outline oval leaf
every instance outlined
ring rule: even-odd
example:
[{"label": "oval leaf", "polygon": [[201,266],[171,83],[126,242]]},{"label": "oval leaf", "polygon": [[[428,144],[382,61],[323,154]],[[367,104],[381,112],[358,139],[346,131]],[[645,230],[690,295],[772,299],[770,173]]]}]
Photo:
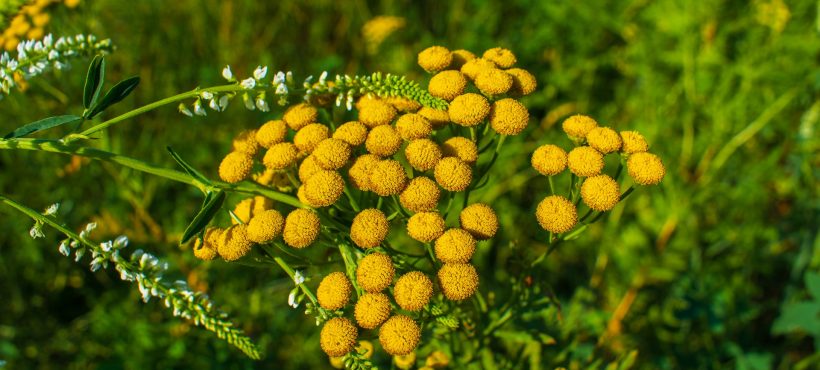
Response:
[{"label": "oval leaf", "polygon": [[180,243],[183,244],[189,241],[194,236],[201,232],[210,222],[219,210],[226,199],[226,194],[222,189],[217,192],[206,196],[206,198],[202,208],[189,225],[184,232]]},{"label": "oval leaf", "polygon": [[138,85],[140,81],[140,76],[134,76],[118,83],[111,88],[105,95],[98,104],[91,108],[88,117],[92,118],[112,105],[121,101],[131,93]]},{"label": "oval leaf", "polygon": [[84,108],[88,109],[95,104],[97,100],[103,85],[105,64],[104,59],[100,54],[94,57],[91,63],[87,74],[84,88],[83,103]]},{"label": "oval leaf", "polygon": [[62,125],[79,121],[80,121],[84,118],[74,115],[64,115],[60,116],[56,116],[43,119],[27,124],[18,128],[4,136],[4,139],[16,138],[25,136],[38,131],[48,129]]}]

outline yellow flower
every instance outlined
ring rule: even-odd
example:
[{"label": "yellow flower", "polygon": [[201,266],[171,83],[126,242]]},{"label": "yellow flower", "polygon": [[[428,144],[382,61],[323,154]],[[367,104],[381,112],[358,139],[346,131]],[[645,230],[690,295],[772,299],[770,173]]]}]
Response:
[{"label": "yellow flower", "polygon": [[415,213],[434,210],[437,206],[440,195],[440,191],[438,186],[434,181],[427,177],[419,176],[412,179],[401,194],[399,199],[402,206]]},{"label": "yellow flower", "polygon": [[245,198],[236,205],[233,211],[236,217],[240,219],[242,223],[247,224],[255,216],[263,212],[272,208],[274,204],[271,199],[261,196],[255,196],[253,197]]},{"label": "yellow flower", "polygon": [[450,121],[449,114],[447,110],[439,110],[427,107],[422,107],[417,113],[425,118],[429,121],[432,126],[434,130],[441,128],[447,125]]},{"label": "yellow flower", "polygon": [[241,132],[233,139],[232,144],[233,151],[238,152],[243,152],[253,157],[259,150],[259,145],[255,138],[257,130],[245,130]]},{"label": "yellow flower", "polygon": [[404,370],[409,370],[415,367],[417,357],[414,351],[409,353],[410,354],[393,356],[393,360],[397,368]]},{"label": "yellow flower", "polygon": [[227,261],[234,261],[239,259],[249,253],[254,244],[247,236],[247,225],[233,225],[223,233],[221,240],[217,248],[217,250],[220,256]]},{"label": "yellow flower", "polygon": [[510,68],[515,64],[517,60],[514,54],[510,50],[503,48],[497,47],[485,51],[482,57],[483,58],[490,61],[494,63],[501,68]]},{"label": "yellow flower", "polygon": [[329,274],[323,278],[318,287],[316,295],[320,306],[325,309],[330,310],[338,310],[346,306],[350,298],[352,289],[352,285],[346,275],[342,272],[337,271]]},{"label": "yellow flower", "polygon": [[396,153],[400,149],[402,142],[401,136],[399,134],[391,125],[382,125],[372,128],[368,134],[365,143],[366,149],[371,153],[383,157],[389,157]]},{"label": "yellow flower", "polygon": [[651,153],[645,152],[631,154],[627,160],[627,167],[629,176],[633,179],[633,181],[641,185],[655,185],[661,182],[665,175],[665,168],[660,157]]},{"label": "yellow flower", "polygon": [[270,210],[266,210],[253,216],[248,224],[247,234],[250,240],[256,243],[267,243],[273,240],[281,234],[284,226],[284,219],[279,211],[271,209]]},{"label": "yellow flower", "polygon": [[428,90],[432,96],[440,98],[449,101],[462,94],[463,94],[468,82],[466,76],[459,71],[451,70],[446,70],[438,73],[430,79],[428,86]]},{"label": "yellow flower", "polygon": [[472,296],[477,289],[479,282],[479,278],[475,269],[471,264],[463,263],[451,263],[449,264],[444,264],[438,273],[438,278],[440,286],[446,298],[452,301],[462,301]]},{"label": "yellow flower", "polygon": [[460,71],[470,79],[475,80],[479,73],[485,70],[490,69],[496,69],[496,65],[492,62],[488,60],[481,58],[476,58],[468,61],[460,68]]},{"label": "yellow flower", "polygon": [[407,176],[404,167],[397,160],[387,159],[379,162],[373,166],[370,176],[370,183],[372,191],[381,196],[385,196],[396,195],[400,193],[404,190],[407,180]]},{"label": "yellow flower", "polygon": [[286,244],[292,247],[300,249],[309,246],[318,236],[320,229],[320,218],[313,212],[306,209],[294,209],[286,218],[283,233],[283,238]]},{"label": "yellow flower", "polygon": [[317,172],[307,180],[304,184],[305,197],[313,206],[324,207],[332,205],[340,197],[344,190],[345,185],[342,177],[337,171],[323,170]]},{"label": "yellow flower", "polygon": [[466,63],[471,60],[476,59],[475,54],[467,50],[461,49],[452,51],[452,57],[453,59],[451,63],[449,68],[456,70],[459,70]]},{"label": "yellow flower", "polygon": [[571,172],[577,176],[584,177],[594,176],[600,174],[604,166],[603,155],[596,150],[588,146],[575,147],[570,151],[567,157],[568,166]]},{"label": "yellow flower", "polygon": [[453,59],[451,52],[448,49],[441,46],[431,46],[419,53],[417,59],[418,64],[425,70],[429,72],[434,72],[443,70],[450,66]]},{"label": "yellow flower", "polygon": [[284,141],[286,137],[288,128],[284,121],[280,120],[271,120],[262,125],[256,132],[255,138],[259,145],[265,148],[269,148],[274,144],[280,143]]},{"label": "yellow flower", "polygon": [[506,98],[493,103],[489,118],[491,126],[497,133],[504,135],[517,135],[527,127],[529,120],[529,113],[526,107],[516,100],[510,98]]},{"label": "yellow flower", "polygon": [[538,205],[536,211],[536,218],[543,229],[557,234],[564,233],[571,230],[577,222],[577,210],[573,203],[563,196],[554,195],[544,198]]},{"label": "yellow flower", "polygon": [[349,319],[341,317],[336,317],[327,321],[322,328],[320,335],[320,345],[323,351],[329,356],[334,357],[343,356],[353,350],[356,344],[358,334],[358,330],[355,326]]},{"label": "yellow flower", "polygon": [[314,107],[306,103],[301,103],[291,107],[284,112],[283,120],[289,127],[295,131],[298,131],[309,124],[316,122],[318,115],[318,110]]},{"label": "yellow flower", "polygon": [[529,72],[523,69],[517,68],[513,68],[505,71],[512,77],[513,83],[510,93],[519,96],[525,96],[534,92],[537,87],[537,82],[535,77]]},{"label": "yellow flower", "polygon": [[451,138],[450,138],[443,143],[441,147],[443,156],[446,157],[456,157],[469,164],[474,164],[478,158],[478,149],[475,142],[465,137],[456,136]]},{"label": "yellow flower", "polygon": [[469,127],[476,126],[484,120],[490,112],[490,105],[486,98],[478,94],[472,93],[468,93],[456,97],[450,104],[448,110],[449,116],[451,121],[462,126]]},{"label": "yellow flower", "polygon": [[620,191],[618,183],[614,179],[607,175],[597,175],[586,179],[581,186],[581,197],[584,203],[590,208],[596,211],[608,211],[616,206],[620,199]]},{"label": "yellow flower", "polygon": [[437,259],[445,263],[467,263],[475,252],[476,240],[466,230],[452,228],[444,232],[435,242],[435,254]]},{"label": "yellow flower", "polygon": [[561,148],[555,145],[547,144],[539,147],[534,151],[530,161],[533,168],[543,175],[548,176],[552,176],[560,173],[566,169],[567,165],[567,153]]},{"label": "yellow flower", "polygon": [[576,114],[564,120],[562,124],[562,127],[564,131],[568,136],[577,140],[581,140],[585,138],[590,131],[598,126],[598,122],[590,117],[584,115]]},{"label": "yellow flower", "polygon": [[407,113],[398,118],[396,122],[396,129],[403,140],[407,140],[420,139],[429,137],[432,131],[432,126],[428,120],[419,114],[413,113]]},{"label": "yellow flower", "polygon": [[434,168],[441,158],[442,154],[440,148],[434,141],[425,138],[412,140],[405,149],[405,156],[409,164],[415,169],[422,172]]},{"label": "yellow flower", "polygon": [[589,131],[586,137],[588,145],[594,148],[603,154],[615,152],[620,150],[622,143],[620,135],[612,129],[607,127],[596,127]]},{"label": "yellow flower", "polygon": [[621,149],[622,153],[631,154],[648,151],[649,147],[643,135],[636,131],[621,131],[620,134],[623,144]]},{"label": "yellow flower", "polygon": [[32,22],[35,26],[40,27],[42,27],[46,25],[50,22],[50,15],[46,13],[39,13],[41,14],[37,14],[32,17]]},{"label": "yellow flower", "polygon": [[425,366],[432,368],[444,368],[448,366],[450,362],[449,358],[444,352],[440,351],[433,351],[427,358],[425,362]]},{"label": "yellow flower", "polygon": [[357,348],[356,346],[356,351],[360,354],[366,359],[371,359],[375,348],[371,342],[366,340],[361,340],[363,341],[359,341]]},{"label": "yellow flower", "polygon": [[218,239],[223,231],[222,229],[213,227],[208,227],[205,231],[203,238],[197,238],[193,250],[195,257],[202,260],[211,260],[215,258],[217,254]]},{"label": "yellow flower", "polygon": [[417,101],[399,96],[392,96],[382,99],[386,102],[395,108],[398,112],[414,112],[420,109],[423,106]]},{"label": "yellow flower", "polygon": [[403,309],[409,311],[419,311],[429,303],[433,293],[433,285],[431,280],[423,273],[419,271],[412,271],[403,275],[397,280],[393,290],[393,295],[398,305]]},{"label": "yellow flower", "polygon": [[305,188],[304,184],[303,184],[298,187],[297,192],[297,197],[300,202],[305,205],[312,207],[319,207],[314,205],[306,198],[304,188]]},{"label": "yellow flower", "polygon": [[386,321],[390,315],[391,309],[390,302],[386,294],[380,293],[366,293],[360,297],[355,306],[354,315],[357,322],[360,327],[366,329],[374,329]]},{"label": "yellow flower", "polygon": [[327,126],[318,123],[314,123],[303,126],[295,135],[293,139],[293,144],[301,151],[307,153],[311,153],[319,143],[329,137],[329,130]]},{"label": "yellow flower", "polygon": [[386,237],[389,230],[389,223],[383,212],[374,208],[363,210],[354,217],[350,230],[350,236],[356,245],[363,248],[371,248],[378,247]]},{"label": "yellow flower", "polygon": [[507,93],[513,85],[513,80],[512,76],[502,70],[496,69],[487,69],[480,72],[475,79],[475,85],[483,94],[492,96],[493,95],[498,95]]},{"label": "yellow flower", "polygon": [[371,154],[365,154],[356,158],[348,171],[348,176],[352,185],[356,188],[363,191],[368,191],[372,190],[372,185],[370,179],[373,169],[381,160],[378,156]]},{"label": "yellow flower", "polygon": [[472,180],[472,171],[469,165],[463,161],[455,157],[448,157],[440,160],[436,165],[434,171],[434,175],[437,183],[443,188],[449,191],[454,192],[464,191],[470,184]]},{"label": "yellow flower", "polygon": [[347,143],[341,140],[332,138],[328,138],[318,144],[311,155],[321,167],[327,170],[336,170],[344,166],[347,162],[351,154],[351,148]]},{"label": "yellow flower", "polygon": [[379,331],[379,340],[384,350],[391,355],[406,355],[414,351],[418,344],[421,336],[421,330],[417,323],[409,317],[404,315],[395,315],[387,320],[382,326]]},{"label": "yellow flower", "polygon": [[367,46],[368,52],[372,54],[375,54],[379,47],[386,38],[405,25],[405,19],[400,17],[390,16],[376,16],[365,23],[362,28],[362,34]]},{"label": "yellow flower", "polygon": [[462,210],[459,216],[460,226],[478,240],[485,240],[493,237],[496,233],[499,227],[497,215],[491,207],[482,203],[474,203]]},{"label": "yellow flower", "polygon": [[336,369],[343,369],[345,368],[344,361],[345,357],[343,356],[338,356],[334,357],[329,357],[329,362],[332,367]]},{"label": "yellow flower", "polygon": [[365,256],[359,262],[356,271],[356,277],[360,287],[367,292],[372,293],[381,292],[391,284],[395,273],[395,270],[391,258],[387,255],[376,252]]},{"label": "yellow flower", "polygon": [[298,176],[300,180],[303,184],[312,176],[323,169],[313,155],[309,155],[303,160],[299,166],[298,172]]},{"label": "yellow flower", "polygon": [[350,121],[338,127],[334,132],[332,137],[347,142],[350,146],[356,147],[364,143],[367,136],[367,127],[359,122],[357,121]]},{"label": "yellow flower", "polygon": [[298,155],[298,150],[294,144],[287,142],[282,142],[270,146],[263,158],[263,163],[268,169],[281,170],[290,167],[296,162]]},{"label": "yellow flower", "polygon": [[366,103],[360,104],[359,113],[359,122],[372,129],[377,126],[384,125],[389,125],[396,116],[397,114],[397,110],[389,104],[379,99],[368,99]]},{"label": "yellow flower", "polygon": [[445,222],[441,215],[437,212],[421,212],[415,214],[408,219],[407,226],[408,235],[415,240],[425,243],[431,242],[443,234],[445,227]]},{"label": "yellow flower", "polygon": [[240,152],[231,152],[224,158],[220,164],[218,172],[221,179],[229,183],[237,183],[247,178],[251,173],[253,166],[253,158],[246,153]]}]

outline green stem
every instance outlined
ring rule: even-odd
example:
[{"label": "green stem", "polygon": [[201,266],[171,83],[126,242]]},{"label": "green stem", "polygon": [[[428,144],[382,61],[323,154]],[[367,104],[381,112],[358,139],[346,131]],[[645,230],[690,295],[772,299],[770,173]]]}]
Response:
[{"label": "green stem", "polygon": [[[280,257],[276,256],[277,257],[273,257],[274,261],[282,268],[294,282],[296,281],[295,276],[295,270]],[[304,283],[297,284],[297,285],[316,307],[319,307],[318,302],[315,296],[312,292]]]},{"label": "green stem", "polygon": [[553,176],[548,176],[548,179],[550,191],[552,195],[555,195],[555,188],[553,178]]},{"label": "green stem", "polygon": [[344,192],[347,197],[349,201],[350,205],[354,211],[358,213],[360,210],[358,203],[355,199],[350,192],[348,187],[346,185],[344,188]]}]

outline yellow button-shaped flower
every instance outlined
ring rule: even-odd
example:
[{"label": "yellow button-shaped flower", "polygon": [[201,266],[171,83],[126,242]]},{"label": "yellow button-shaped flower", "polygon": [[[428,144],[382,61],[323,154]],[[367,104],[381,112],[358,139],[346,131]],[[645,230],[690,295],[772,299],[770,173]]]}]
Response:
[{"label": "yellow button-shaped flower", "polygon": [[317,172],[304,183],[304,194],[306,198],[313,206],[322,207],[329,206],[336,202],[343,192],[345,184],[341,175],[335,171],[323,170]]},{"label": "yellow button-shaped flower", "polygon": [[447,110],[440,110],[427,107],[423,107],[416,113],[427,119],[431,123],[433,130],[438,129],[443,127],[450,123],[450,119],[449,114]]},{"label": "yellow button-shaped flower", "polygon": [[477,240],[485,240],[493,237],[497,232],[499,225],[498,219],[496,214],[492,208],[486,204],[482,203],[474,203],[463,209],[459,216],[461,228],[467,231]]},{"label": "yellow button-shaped flower", "polygon": [[586,137],[588,145],[605,154],[616,152],[621,149],[622,141],[620,135],[613,129],[606,127],[596,127],[589,131]]},{"label": "yellow button-shaped flower", "polygon": [[478,158],[478,149],[475,142],[465,137],[455,136],[446,140],[441,146],[443,156],[448,157],[456,157],[469,164],[474,164]]},{"label": "yellow button-shaped flower", "polygon": [[348,171],[348,176],[352,185],[357,189],[364,191],[368,191],[372,190],[372,186],[370,177],[374,168],[381,160],[378,156],[371,154],[365,154],[356,158]]},{"label": "yellow button-shaped flower", "polygon": [[438,273],[438,278],[442,291],[447,299],[454,301],[462,301],[472,296],[478,288],[479,278],[475,269],[471,264],[463,263],[454,263],[450,264],[444,264]]},{"label": "yellow button-shaped flower", "polygon": [[538,205],[536,211],[536,217],[538,222],[542,228],[550,232],[558,234],[564,233],[570,231],[577,224],[577,211],[575,205],[565,197],[557,195],[545,197]]},{"label": "yellow button-shaped flower", "polygon": [[436,182],[443,188],[452,192],[458,192],[466,190],[472,180],[472,171],[469,165],[463,161],[455,157],[448,157],[442,159],[436,164],[434,172]]},{"label": "yellow button-shaped flower", "polygon": [[321,167],[327,170],[336,170],[344,166],[347,162],[351,154],[351,148],[349,144],[339,139],[328,138],[318,144],[311,155]]},{"label": "yellow button-shaped flower", "polygon": [[403,139],[408,141],[416,139],[420,139],[429,137],[432,131],[432,126],[428,120],[419,114],[413,113],[407,113],[398,118],[396,122],[396,129],[401,137]]},{"label": "yellow button-shaped flower", "polygon": [[393,126],[389,125],[381,125],[375,127],[368,133],[365,145],[369,153],[377,155],[381,157],[389,157],[396,153],[400,149],[402,142],[402,138]]},{"label": "yellow button-shaped flower", "polygon": [[431,242],[443,234],[445,227],[445,222],[441,215],[437,212],[421,212],[409,217],[407,224],[407,232],[410,237],[420,242],[427,243]]},{"label": "yellow button-shaped flower", "polygon": [[337,271],[329,274],[323,278],[318,287],[316,295],[320,306],[328,310],[338,310],[346,306],[349,301],[352,290],[352,285],[346,275],[342,272]]},{"label": "yellow button-shaped flower", "polygon": [[370,177],[371,190],[381,196],[399,195],[404,190],[407,180],[407,176],[404,167],[397,160],[388,159],[378,162],[373,168]]},{"label": "yellow button-shaped flower", "polygon": [[459,70],[470,79],[473,80],[477,77],[479,73],[485,70],[490,69],[495,69],[497,66],[492,62],[488,60],[481,58],[476,58],[466,62]]},{"label": "yellow button-shaped flower", "polygon": [[510,98],[506,98],[493,103],[489,118],[491,126],[497,133],[504,135],[517,135],[527,127],[529,120],[529,113],[525,106],[518,101]]},{"label": "yellow button-shaped flower", "polygon": [[323,351],[329,356],[334,357],[343,356],[353,350],[356,345],[358,331],[354,324],[349,319],[341,317],[336,317],[327,321],[322,328],[320,335],[320,345]]},{"label": "yellow button-shaped flower", "polygon": [[425,307],[429,302],[433,293],[433,285],[431,280],[423,273],[419,271],[412,271],[403,275],[397,280],[393,290],[393,295],[397,303],[402,309],[410,311],[419,311]]},{"label": "yellow button-shaped flower", "polygon": [[217,250],[220,256],[227,261],[235,261],[248,254],[252,248],[254,244],[248,237],[247,232],[247,225],[241,224],[239,225],[233,225],[223,233],[221,242],[219,244]]},{"label": "yellow button-shaped flower", "polygon": [[430,178],[423,176],[419,176],[412,179],[401,194],[399,199],[402,206],[415,213],[429,211],[433,210],[437,207],[440,196],[440,191],[438,185]]},{"label": "yellow button-shaped flower", "polygon": [[263,163],[267,168],[275,170],[281,170],[291,166],[296,162],[298,155],[298,151],[295,145],[286,141],[281,143],[273,144],[267,151],[263,159]]},{"label": "yellow button-shaped flower", "polygon": [[445,263],[467,263],[475,252],[476,240],[466,230],[453,228],[446,231],[435,241],[435,254],[437,259]]},{"label": "yellow button-shaped flower", "polygon": [[598,125],[597,121],[588,116],[577,114],[565,119],[562,124],[562,128],[568,136],[577,140],[581,140],[585,138],[588,133]]},{"label": "yellow button-shaped flower", "polygon": [[468,82],[466,76],[459,71],[453,70],[449,70],[440,72],[431,78],[429,82],[428,89],[431,95],[449,101],[462,94],[463,94]]},{"label": "yellow button-shaped flower", "polygon": [[316,146],[321,142],[329,137],[329,130],[327,126],[317,123],[312,123],[304,126],[296,133],[293,139],[293,144],[301,151],[305,153],[312,153]]},{"label": "yellow button-shaped flower", "polygon": [[306,103],[301,103],[291,107],[284,112],[283,120],[289,127],[295,131],[297,131],[309,124],[316,122],[318,115],[318,110],[314,107]]},{"label": "yellow button-shaped flower", "polygon": [[270,209],[257,214],[253,216],[248,224],[247,233],[250,240],[256,243],[267,243],[273,240],[281,234],[284,227],[284,218],[278,210]]},{"label": "yellow button-shaped flower", "polygon": [[623,153],[630,154],[649,151],[649,146],[645,139],[643,135],[636,131],[623,131],[619,133],[623,144],[621,150]]},{"label": "yellow button-shaped flower", "polygon": [[379,99],[368,99],[366,103],[360,104],[359,113],[359,122],[372,129],[372,128],[383,125],[389,125],[397,115],[397,110],[391,105]]},{"label": "yellow button-shaped flower", "polygon": [[301,249],[310,245],[318,236],[320,229],[320,219],[314,212],[307,209],[294,209],[286,218],[283,233],[283,238],[286,244],[292,247]]},{"label": "yellow button-shaped flower", "polygon": [[513,80],[512,76],[502,70],[496,69],[487,69],[480,72],[476,77],[474,82],[476,86],[483,94],[493,96],[507,93],[513,87]]},{"label": "yellow button-shaped flower", "polygon": [[620,189],[618,184],[614,179],[607,175],[598,175],[585,179],[581,187],[581,197],[584,203],[590,208],[596,211],[608,211],[616,206],[620,199]]},{"label": "yellow button-shaped flower", "polygon": [[218,170],[220,178],[224,181],[230,183],[237,183],[247,178],[251,173],[253,166],[253,159],[249,154],[242,152],[231,152],[221,162]]},{"label": "yellow button-shaped flower", "polygon": [[654,154],[646,152],[637,153],[631,154],[627,160],[627,168],[629,176],[637,183],[643,185],[655,185],[661,182],[665,175],[665,168],[660,157]]},{"label": "yellow button-shaped flower", "polygon": [[271,120],[262,125],[256,132],[255,138],[259,145],[265,148],[269,148],[274,144],[280,143],[284,141],[286,137],[288,128],[284,121],[280,120]]},{"label": "yellow button-shaped flower", "polygon": [[387,320],[381,327],[379,331],[379,340],[383,348],[388,354],[395,355],[406,355],[414,351],[418,344],[421,336],[421,330],[417,323],[409,317],[404,315],[395,315]]},{"label": "yellow button-shaped flower", "polygon": [[346,142],[353,147],[357,147],[365,142],[367,135],[367,127],[358,121],[349,121],[338,127],[334,132],[332,137]]},{"label": "yellow button-shaped flower", "polygon": [[567,166],[567,153],[561,148],[555,145],[547,144],[539,147],[534,151],[530,161],[533,168],[543,175],[548,176],[556,175],[564,171]]},{"label": "yellow button-shaped flower", "polygon": [[405,149],[405,156],[409,164],[415,169],[423,172],[434,168],[441,158],[442,154],[441,150],[435,142],[429,139],[424,138],[412,140]]},{"label": "yellow button-shaped flower", "polygon": [[389,298],[384,293],[366,293],[360,297],[355,306],[354,316],[359,326],[365,329],[374,329],[383,323],[390,317],[391,308]]},{"label": "yellow button-shaped flower", "polygon": [[451,121],[462,126],[469,127],[476,126],[484,120],[490,112],[490,104],[484,96],[473,93],[467,93],[457,97],[449,104],[448,113]]},{"label": "yellow button-shaped flower", "polygon": [[517,60],[514,54],[508,49],[497,47],[485,51],[481,58],[491,61],[501,68],[510,68],[515,64]]},{"label": "yellow button-shaped flower", "polygon": [[251,156],[255,156],[258,151],[260,146],[255,137],[257,130],[245,130],[241,132],[233,139],[232,144],[233,151],[246,153]]},{"label": "yellow button-shaped flower", "polygon": [[370,293],[375,293],[380,292],[389,286],[392,282],[394,277],[395,271],[391,258],[384,254],[376,252],[366,256],[359,261],[356,271],[356,276],[360,287],[364,290]]},{"label": "yellow button-shaped flower", "polygon": [[358,214],[353,219],[350,231],[350,236],[356,245],[363,248],[371,248],[378,247],[386,237],[389,230],[389,223],[383,212],[374,208],[363,210]]},{"label": "yellow button-shaped flower", "polygon": [[449,68],[456,70],[460,70],[462,66],[466,63],[471,60],[476,59],[476,55],[470,51],[462,49],[458,49],[451,52],[453,58]]},{"label": "yellow button-shaped flower", "polygon": [[531,73],[523,69],[517,68],[513,68],[505,71],[513,78],[513,84],[510,90],[510,94],[517,96],[525,96],[530,94],[536,90],[537,86],[537,80]]},{"label": "yellow button-shaped flower", "polygon": [[426,71],[431,72],[441,71],[449,67],[453,58],[451,53],[447,48],[440,46],[431,46],[419,53],[417,59],[418,64]]},{"label": "yellow button-shaped flower", "polygon": [[575,147],[570,151],[567,157],[568,166],[571,172],[577,176],[584,177],[594,176],[600,174],[604,166],[603,155],[593,148],[587,146]]}]

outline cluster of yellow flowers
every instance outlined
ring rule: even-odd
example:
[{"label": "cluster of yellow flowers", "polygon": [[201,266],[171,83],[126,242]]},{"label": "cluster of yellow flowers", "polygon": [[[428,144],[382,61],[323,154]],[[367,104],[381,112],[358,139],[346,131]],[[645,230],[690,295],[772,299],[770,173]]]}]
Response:
[{"label": "cluster of yellow flowers", "polygon": [[[616,179],[620,173],[620,168],[614,178],[604,173],[604,156],[610,154],[620,154],[626,163],[627,173],[636,185],[655,185],[661,182],[665,174],[665,168],[660,158],[656,155],[648,152],[649,146],[644,137],[636,131],[624,131],[618,132],[608,127],[601,127],[593,118],[582,115],[575,115],[566,119],[561,127],[575,145],[568,153],[558,145],[548,144],[538,147],[532,155],[531,162],[533,168],[541,174],[547,176],[555,176],[567,169],[580,180],[580,198],[590,211],[606,212],[614,208],[621,199],[621,189]],[[576,205],[569,197],[553,194],[543,199],[537,206],[536,215],[539,224],[547,231],[557,234],[565,233],[573,229],[579,221]]]},{"label": "cluster of yellow flowers", "polygon": [[19,13],[12,18],[8,26],[0,35],[0,46],[6,50],[11,51],[15,49],[21,40],[32,40],[41,39],[45,34],[45,28],[51,20],[50,15],[46,12],[46,8],[51,4],[61,2],[69,8],[73,8],[80,4],[80,0],[36,0],[22,7]]}]

